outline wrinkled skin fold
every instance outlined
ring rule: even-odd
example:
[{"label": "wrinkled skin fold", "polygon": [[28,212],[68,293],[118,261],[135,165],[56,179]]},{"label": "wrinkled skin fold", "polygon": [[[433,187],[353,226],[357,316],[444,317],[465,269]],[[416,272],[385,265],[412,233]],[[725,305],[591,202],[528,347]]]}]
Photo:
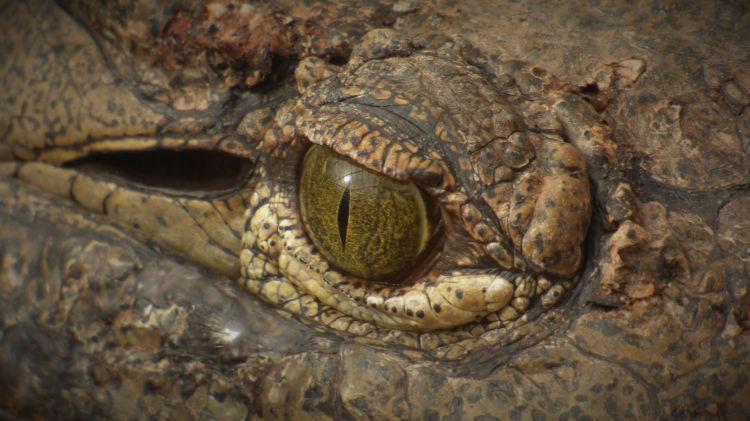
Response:
[{"label": "wrinkled skin fold", "polygon": [[[749,263],[750,255],[750,73],[748,7],[742,4],[621,4],[615,1],[574,4],[400,3],[293,5],[284,2],[229,6],[229,2],[137,3],[132,6],[40,1],[0,3],[3,36],[0,75],[0,418],[127,419],[139,418],[298,419],[415,419],[702,418],[745,419],[750,416]],[[446,309],[434,315],[378,318],[378,309],[344,311],[296,283],[298,272],[271,240],[284,230],[264,228],[264,222],[294,220],[297,160],[311,143],[324,144],[355,160],[359,150],[341,129],[329,134],[323,118],[357,114],[383,133],[397,121],[418,121],[423,111],[445,110],[456,125],[433,133],[466,140],[459,149],[436,152],[417,145],[410,165],[392,161],[364,164],[391,177],[414,179],[455,213],[445,233],[460,246],[435,264],[472,269],[458,274],[463,281],[488,268],[548,277],[548,290],[513,283],[511,296],[495,320],[457,323]],[[154,149],[219,151],[242,158],[247,176],[232,178],[215,190],[148,186],[62,164],[110,150],[147,152]],[[544,187],[571,191],[564,178],[586,172],[579,180],[591,207],[548,215],[558,230],[534,228],[539,208],[518,212],[528,223],[503,225],[502,202],[523,210],[523,200],[481,201],[498,180],[544,204]],[[409,82],[449,68],[451,64],[460,105],[425,88],[417,90]],[[486,131],[475,104],[510,104],[493,110],[497,147],[471,148]],[[536,229],[570,254],[557,260],[524,238]],[[395,103],[399,96],[411,107],[379,122],[372,106]],[[280,301],[282,289],[262,289],[270,282],[300,289],[294,300]],[[388,300],[383,291],[365,290],[364,301]],[[407,135],[390,138],[394,148],[411,149]],[[490,96],[464,94],[486,83]],[[306,314],[313,305],[331,309]],[[405,62],[412,70],[396,77]],[[304,236],[303,226],[288,230]]]}]

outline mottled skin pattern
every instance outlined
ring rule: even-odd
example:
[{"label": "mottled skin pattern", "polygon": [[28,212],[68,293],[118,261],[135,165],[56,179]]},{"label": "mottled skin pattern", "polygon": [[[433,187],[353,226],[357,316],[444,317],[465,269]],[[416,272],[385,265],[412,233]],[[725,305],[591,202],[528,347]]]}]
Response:
[{"label": "mottled skin pattern", "polygon": [[[406,344],[417,347],[449,341],[463,330],[475,336],[516,319],[529,308],[532,298],[550,290],[558,295],[564,282],[577,273],[581,259],[581,245],[588,227],[591,212],[588,178],[584,159],[574,147],[562,140],[562,131],[554,118],[556,99],[565,104],[565,99],[548,93],[540,80],[531,93],[504,74],[504,92],[492,87],[503,82],[487,76],[466,62],[464,47],[449,38],[431,35],[410,41],[392,30],[378,30],[367,33],[346,67],[338,73],[306,88],[300,101],[278,110],[275,125],[264,135],[256,192],[251,199],[242,260],[247,288],[291,310],[335,328],[377,337],[397,335]],[[424,274],[402,286],[373,285],[331,268],[326,259],[314,251],[299,217],[297,175],[285,168],[284,161],[299,162],[309,142],[324,145],[370,169],[400,180],[411,180],[423,187],[444,209],[446,229],[440,251]],[[420,336],[377,331],[377,326],[413,330],[446,329],[446,334]],[[591,142],[608,143],[599,131]],[[312,70],[316,64],[306,60],[301,65]],[[531,114],[544,113],[551,118],[535,119]],[[551,103],[541,102],[543,92]]]},{"label": "mottled skin pattern", "polygon": [[[178,7],[140,2],[92,7],[75,1],[59,4],[0,1],[2,28],[0,127],[0,402],[0,418],[337,419],[596,419],[749,418],[749,380],[750,138],[750,13],[746,4],[621,4],[617,2],[541,4],[433,3],[295,5],[291,2],[230,7],[228,2],[184,2]],[[371,168],[397,178],[414,179],[446,208],[445,246],[433,264],[443,272],[427,273],[408,286],[412,292],[454,282],[479,288],[462,296],[484,312],[477,323],[462,316],[462,301],[444,301],[441,309],[383,306],[399,292],[340,283],[308,249],[294,199],[297,159],[308,142],[325,144]],[[256,167],[242,182],[216,191],[191,191],[139,185],[100,173],[82,173],[59,165],[95,152],[158,149],[219,150],[251,160]],[[585,204],[539,218],[546,193],[556,202]],[[513,290],[506,302],[487,300],[480,283],[497,281],[498,291]],[[369,135],[385,137],[390,152],[381,154],[360,143]],[[494,276],[507,270],[519,273],[508,286]],[[404,132],[427,121],[430,130]],[[542,235],[541,248],[525,241]]]}]

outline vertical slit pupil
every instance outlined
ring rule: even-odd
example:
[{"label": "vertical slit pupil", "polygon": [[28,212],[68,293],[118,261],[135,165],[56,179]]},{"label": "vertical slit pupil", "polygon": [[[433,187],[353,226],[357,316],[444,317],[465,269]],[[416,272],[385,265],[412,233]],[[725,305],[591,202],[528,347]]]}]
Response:
[{"label": "vertical slit pupil", "polygon": [[347,186],[341,198],[340,203],[338,209],[338,224],[339,234],[342,244],[344,251],[346,248],[346,242],[347,232],[349,217],[350,195],[350,190],[349,186]]}]

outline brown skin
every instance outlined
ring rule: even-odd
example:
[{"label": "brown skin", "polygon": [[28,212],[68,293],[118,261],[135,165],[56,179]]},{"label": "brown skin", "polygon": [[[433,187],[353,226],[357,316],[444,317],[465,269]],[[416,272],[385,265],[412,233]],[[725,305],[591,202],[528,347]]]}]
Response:
[{"label": "brown skin", "polygon": [[[0,183],[0,414],[7,417],[110,418],[259,418],[498,418],[747,418],[750,370],[748,244],[750,221],[748,145],[750,92],[746,6],[690,3],[664,6],[603,3],[580,5],[486,4],[373,6],[356,13],[339,4],[318,10],[280,6],[245,33],[234,27],[248,21],[223,14],[217,19],[203,7],[123,9],[115,20],[114,6],[92,10],[72,5],[77,22],[55,5],[42,2],[26,6],[17,1],[0,3],[0,16],[9,35],[3,39],[1,132],[6,177]],[[216,259],[233,255],[232,234],[193,242],[238,217],[234,232],[244,230],[242,201],[217,209],[224,218],[166,219],[166,229],[116,217],[155,207],[121,196],[118,215],[65,189],[77,183],[51,164],[20,164],[32,160],[57,164],[100,148],[136,149],[154,146],[218,148],[253,157],[263,133],[271,126],[287,127],[280,105],[306,89],[303,76],[283,89],[271,76],[270,58],[318,56],[341,63],[368,30],[389,25],[409,39],[439,30],[474,47],[461,49],[464,59],[486,74],[509,75],[530,96],[539,95],[542,114],[523,108],[524,122],[555,127],[585,158],[593,188],[594,213],[580,279],[554,307],[534,306],[526,322],[485,331],[474,337],[420,336],[419,346],[399,346],[323,328],[309,318],[288,318],[232,281],[178,257],[172,248],[194,260],[190,250],[217,250]],[[151,215],[171,216],[177,207],[197,218],[201,202],[218,204],[226,196],[167,193],[116,186],[162,204]],[[236,96],[263,80],[273,88]],[[328,70],[319,68],[312,80],[329,78]],[[220,35],[203,37],[213,23]],[[276,170],[295,172],[294,162]],[[255,185],[246,185],[249,204]],[[217,66],[218,58],[238,66]],[[541,66],[556,77],[533,70]]]}]

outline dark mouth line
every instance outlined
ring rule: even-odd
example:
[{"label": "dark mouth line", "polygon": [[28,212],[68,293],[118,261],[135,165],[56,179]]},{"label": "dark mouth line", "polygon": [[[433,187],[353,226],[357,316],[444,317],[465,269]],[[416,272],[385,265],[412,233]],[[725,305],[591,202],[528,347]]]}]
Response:
[{"label": "dark mouth line", "polygon": [[248,159],[217,150],[190,149],[186,150],[155,149],[150,150],[107,152],[97,152],[62,164],[62,168],[71,168],[85,174],[115,178],[147,187],[185,192],[211,192],[233,190],[243,186],[253,171],[255,163]]}]

